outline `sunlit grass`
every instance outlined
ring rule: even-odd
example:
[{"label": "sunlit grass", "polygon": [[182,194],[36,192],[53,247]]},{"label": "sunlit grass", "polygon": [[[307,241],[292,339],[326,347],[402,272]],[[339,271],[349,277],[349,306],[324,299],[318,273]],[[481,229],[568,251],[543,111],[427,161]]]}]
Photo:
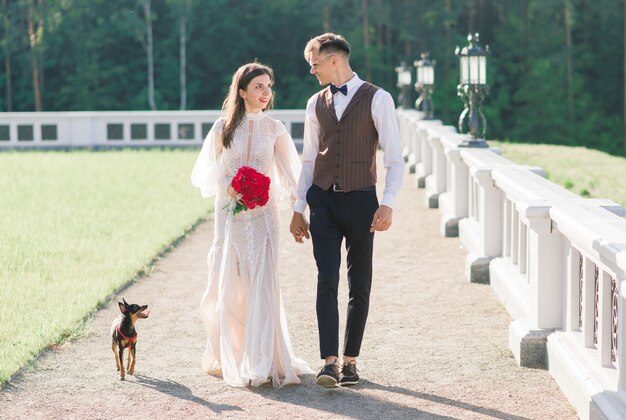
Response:
[{"label": "sunlit grass", "polygon": [[541,144],[531,144],[509,143],[490,141],[490,145],[501,149],[504,157],[514,162],[542,167],[547,173],[547,178],[571,191],[584,197],[601,198],[610,199],[626,207],[626,188],[623,180],[626,179],[626,158],[613,156],[603,152],[582,147],[575,147]]},{"label": "sunlit grass", "polygon": [[47,346],[74,334],[87,314],[101,305],[112,292],[132,280],[175,240],[183,236],[200,219],[206,216],[212,205],[212,200],[204,200],[190,184],[189,177],[197,150],[139,151],[126,150],[101,152],[54,152],[0,153],[0,383],[4,382],[14,373]]}]

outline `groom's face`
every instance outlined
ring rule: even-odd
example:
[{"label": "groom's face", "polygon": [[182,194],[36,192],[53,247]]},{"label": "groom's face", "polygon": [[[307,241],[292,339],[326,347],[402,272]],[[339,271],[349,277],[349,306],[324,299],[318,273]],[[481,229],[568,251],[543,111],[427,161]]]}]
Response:
[{"label": "groom's face", "polygon": [[331,82],[331,75],[332,65],[334,58],[335,54],[331,53],[321,52],[321,54],[318,50],[314,50],[310,53],[308,61],[310,68],[310,73],[316,76],[320,84],[321,85],[325,85]]}]

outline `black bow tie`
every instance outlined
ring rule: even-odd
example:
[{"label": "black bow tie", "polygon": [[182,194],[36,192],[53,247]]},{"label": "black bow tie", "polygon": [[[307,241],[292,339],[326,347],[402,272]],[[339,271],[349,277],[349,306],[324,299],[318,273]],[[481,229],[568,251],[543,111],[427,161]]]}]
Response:
[{"label": "black bow tie", "polygon": [[338,87],[333,84],[330,85],[330,90],[332,94],[334,94],[338,92],[341,92],[344,96],[347,95],[347,89],[348,91],[347,85],[344,85],[340,87]]}]

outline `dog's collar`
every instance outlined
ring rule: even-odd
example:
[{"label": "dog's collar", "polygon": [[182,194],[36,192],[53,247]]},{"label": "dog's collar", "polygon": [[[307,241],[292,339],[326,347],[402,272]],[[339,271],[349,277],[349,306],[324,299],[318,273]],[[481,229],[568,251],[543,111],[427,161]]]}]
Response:
[{"label": "dog's collar", "polygon": [[122,336],[123,338],[124,339],[129,341],[125,347],[126,348],[128,348],[130,345],[131,344],[136,342],[137,340],[137,335],[135,335],[132,337],[128,337],[122,333],[121,328],[120,329],[121,324],[118,324],[117,329],[118,334]]}]

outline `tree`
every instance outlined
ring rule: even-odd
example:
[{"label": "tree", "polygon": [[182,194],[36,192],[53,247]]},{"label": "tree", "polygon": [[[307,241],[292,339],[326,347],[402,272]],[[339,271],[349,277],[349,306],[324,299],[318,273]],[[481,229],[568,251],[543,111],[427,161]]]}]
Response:
[{"label": "tree", "polygon": [[2,0],[3,23],[4,29],[4,39],[5,61],[5,93],[6,111],[10,113],[13,109],[12,102],[12,73],[11,50],[11,44],[12,34],[11,21],[9,17],[9,10],[7,6],[7,0]]},{"label": "tree", "polygon": [[42,66],[40,62],[40,55],[38,51],[38,47],[41,37],[43,34],[43,27],[40,22],[36,27],[35,5],[33,0],[29,0],[28,5],[28,35],[30,48],[33,91],[35,106],[35,111],[42,111],[42,91],[41,82],[43,78],[41,74],[42,72]]},{"label": "tree", "polygon": [[0,77],[0,108],[13,111],[52,110],[127,110],[158,109],[219,109],[234,70],[244,63],[257,59],[275,68],[276,107],[303,109],[308,98],[321,87],[309,73],[302,55],[304,45],[312,37],[328,30],[345,35],[352,45],[351,63],[358,74],[397,96],[395,67],[403,60],[410,64],[424,51],[436,60],[435,115],[446,123],[454,125],[463,107],[456,95],[458,64],[453,47],[466,45],[467,32],[479,31],[482,45],[491,45],[487,76],[490,92],[483,106],[489,123],[488,137],[567,144],[582,144],[615,153],[626,152],[626,1],[607,0],[466,0],[462,1],[402,0],[273,0],[269,3],[252,0],[170,0],[162,1],[140,0],[1,0],[0,47],[5,60]]},{"label": "tree", "polygon": [[368,0],[361,0],[361,10],[363,21],[363,45],[365,52],[365,72],[367,80],[371,80],[372,76],[372,72],[370,58],[370,45],[369,36],[370,30],[369,19],[368,4]]},{"label": "tree", "polygon": [[179,93],[180,98],[179,105],[179,109],[184,111],[187,107],[187,40],[188,24],[192,7],[192,0],[169,0],[168,5],[178,22],[178,36],[179,58],[179,82],[180,80]]},{"label": "tree", "polygon": [[190,0],[184,0],[182,3],[183,9],[180,14],[179,21],[180,68],[180,110],[186,110],[187,95],[186,72],[187,57],[186,56],[186,39],[188,15],[190,8]]},{"label": "tree", "polygon": [[141,43],[143,44],[146,53],[147,63],[148,87],[148,101],[150,110],[156,110],[154,78],[154,47],[152,27],[153,15],[151,11],[151,0],[142,0],[142,4],[144,13],[145,27],[145,41]]},{"label": "tree", "polygon": [[574,105],[573,100],[573,71],[574,73],[573,64],[573,53],[572,30],[573,21],[571,0],[564,0],[564,22],[567,65],[567,104],[568,116],[570,123],[572,122]]}]

